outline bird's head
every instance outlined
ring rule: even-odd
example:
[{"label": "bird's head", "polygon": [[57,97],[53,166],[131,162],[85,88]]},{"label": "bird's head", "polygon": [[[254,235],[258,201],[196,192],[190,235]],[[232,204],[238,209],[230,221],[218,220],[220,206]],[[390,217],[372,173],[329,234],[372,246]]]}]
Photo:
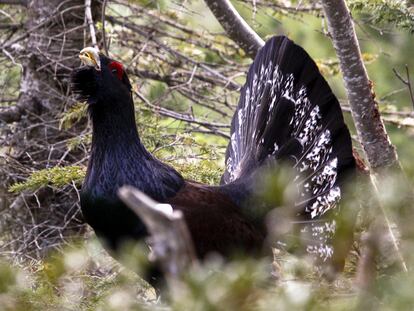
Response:
[{"label": "bird's head", "polygon": [[105,105],[105,103],[113,105],[125,101],[129,101],[131,97],[131,85],[127,75],[123,66],[120,62],[111,59],[100,53],[98,49],[91,47],[87,47],[79,52],[79,57],[85,66],[75,70],[72,75],[72,89],[74,93],[78,94],[80,100],[86,101],[89,104],[94,104]]}]

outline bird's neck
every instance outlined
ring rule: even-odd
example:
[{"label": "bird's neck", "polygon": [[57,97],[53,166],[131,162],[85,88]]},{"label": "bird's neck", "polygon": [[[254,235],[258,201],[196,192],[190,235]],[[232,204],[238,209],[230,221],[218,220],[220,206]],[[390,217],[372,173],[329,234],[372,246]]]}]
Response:
[{"label": "bird's neck", "polygon": [[123,152],[131,152],[138,156],[144,156],[149,154],[149,153],[142,144],[137,130],[133,105],[120,108],[103,105],[100,108],[98,102],[97,105],[90,107],[90,117],[91,117],[93,133],[92,138],[92,153]]},{"label": "bird's neck", "polygon": [[183,181],[182,177],[172,168],[164,164],[152,156],[145,148],[141,142],[136,127],[134,110],[132,100],[130,105],[124,105],[121,110],[111,106],[91,106],[90,113],[93,129],[91,155],[84,186],[92,191],[104,196],[115,197],[117,189],[121,186],[126,184],[134,186],[155,199],[161,200],[173,195],[181,188]]}]

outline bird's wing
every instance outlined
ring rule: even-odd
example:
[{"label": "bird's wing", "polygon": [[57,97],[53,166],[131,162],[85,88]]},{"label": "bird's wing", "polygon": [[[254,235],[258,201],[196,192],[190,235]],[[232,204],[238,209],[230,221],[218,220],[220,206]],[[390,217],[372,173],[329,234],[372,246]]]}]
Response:
[{"label": "bird's wing", "polygon": [[265,235],[263,229],[249,222],[241,213],[241,211],[227,195],[220,191],[219,187],[211,187],[196,183],[187,181],[179,192],[172,198],[165,201],[175,208],[182,211],[193,240],[195,247],[198,256],[202,258],[209,253],[216,252],[224,256],[229,256],[236,252],[249,252],[249,255],[257,254],[261,251]]}]

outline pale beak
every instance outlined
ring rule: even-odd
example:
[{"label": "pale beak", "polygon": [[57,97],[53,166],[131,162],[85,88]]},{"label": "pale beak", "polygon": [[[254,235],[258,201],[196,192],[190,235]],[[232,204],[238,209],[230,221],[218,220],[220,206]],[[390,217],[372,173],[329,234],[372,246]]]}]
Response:
[{"label": "pale beak", "polygon": [[79,57],[84,65],[91,66],[93,66],[96,70],[100,71],[101,67],[99,55],[99,50],[93,47],[87,47],[83,49],[79,52]]}]

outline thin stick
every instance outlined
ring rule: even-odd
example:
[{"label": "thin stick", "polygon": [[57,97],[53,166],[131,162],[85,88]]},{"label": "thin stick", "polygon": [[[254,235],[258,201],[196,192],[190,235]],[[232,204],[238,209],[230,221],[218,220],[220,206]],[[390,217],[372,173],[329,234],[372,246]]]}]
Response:
[{"label": "thin stick", "polygon": [[93,21],[91,9],[91,0],[85,0],[85,15],[87,23],[89,27],[90,34],[92,43],[92,46],[98,49],[99,49],[98,45],[97,44],[96,34]]},{"label": "thin stick", "polygon": [[102,7],[102,14],[101,18],[102,22],[102,37],[104,50],[106,55],[109,56],[109,52],[107,43],[106,38],[105,21],[105,15],[107,0],[103,0]]}]

